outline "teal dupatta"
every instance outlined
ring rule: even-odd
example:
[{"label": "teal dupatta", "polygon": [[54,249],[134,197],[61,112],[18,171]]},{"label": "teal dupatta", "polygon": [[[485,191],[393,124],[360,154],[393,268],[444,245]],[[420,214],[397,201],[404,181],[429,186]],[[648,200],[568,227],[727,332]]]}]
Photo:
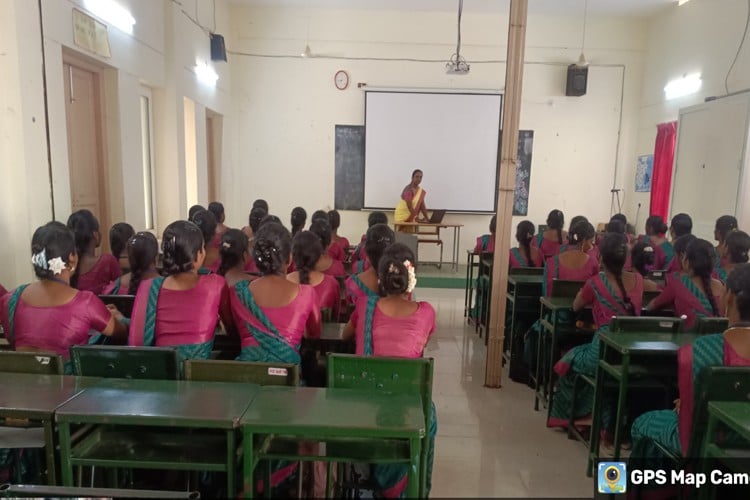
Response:
[{"label": "teal dupatta", "polygon": [[298,345],[296,349],[290,346],[255,301],[249,290],[247,281],[239,281],[234,288],[242,304],[265,326],[266,332],[246,322],[245,325],[260,345],[243,347],[240,354],[236,359],[240,361],[280,362],[284,363],[301,364]]}]

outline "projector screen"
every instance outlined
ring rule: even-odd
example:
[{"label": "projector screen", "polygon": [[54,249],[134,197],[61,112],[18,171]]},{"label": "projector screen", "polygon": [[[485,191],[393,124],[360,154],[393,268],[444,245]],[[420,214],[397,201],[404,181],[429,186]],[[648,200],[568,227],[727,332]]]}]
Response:
[{"label": "projector screen", "polygon": [[399,201],[402,189],[410,182],[412,170],[421,169],[424,174],[421,186],[427,193],[425,203],[428,209],[445,209],[456,212],[494,212],[497,176],[498,137],[502,99],[502,94],[375,91],[366,91],[365,96],[365,208],[393,209]]}]

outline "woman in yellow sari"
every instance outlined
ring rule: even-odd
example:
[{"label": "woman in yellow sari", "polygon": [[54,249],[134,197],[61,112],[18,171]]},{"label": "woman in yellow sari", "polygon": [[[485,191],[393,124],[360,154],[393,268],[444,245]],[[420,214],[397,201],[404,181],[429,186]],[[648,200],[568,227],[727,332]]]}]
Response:
[{"label": "woman in yellow sari", "polygon": [[[419,186],[422,180],[423,174],[422,170],[417,169],[412,172],[411,183],[404,188],[401,195],[401,199],[395,209],[394,218],[396,223],[411,222],[423,222],[429,219],[425,203],[426,192]],[[419,218],[420,212],[423,216],[422,220]],[[402,227],[402,231],[408,228]]]}]

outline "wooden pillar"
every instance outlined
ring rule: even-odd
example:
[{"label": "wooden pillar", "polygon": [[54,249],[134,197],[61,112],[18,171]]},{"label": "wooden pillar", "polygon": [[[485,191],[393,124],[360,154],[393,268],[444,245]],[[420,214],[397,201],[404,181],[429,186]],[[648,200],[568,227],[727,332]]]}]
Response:
[{"label": "wooden pillar", "polygon": [[485,377],[485,385],[494,388],[500,387],[501,382],[502,353],[505,334],[504,327],[508,270],[506,249],[510,247],[510,237],[512,230],[512,210],[514,198],[519,124],[522,89],[525,40],[528,4],[528,0],[511,0],[509,21],[506,72],[501,139],[501,152],[499,160],[497,224],[495,239],[495,259],[492,274],[493,284],[491,292],[490,317]]}]

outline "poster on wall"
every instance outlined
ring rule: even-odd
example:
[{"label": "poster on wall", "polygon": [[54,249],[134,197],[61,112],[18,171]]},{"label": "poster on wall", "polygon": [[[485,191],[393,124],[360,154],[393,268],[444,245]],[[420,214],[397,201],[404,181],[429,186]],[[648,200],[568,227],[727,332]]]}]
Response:
[{"label": "poster on wall", "polygon": [[648,192],[651,190],[651,186],[653,166],[653,162],[654,154],[649,155],[643,155],[639,156],[636,168],[635,181],[635,192]]},{"label": "poster on wall", "polygon": [[533,138],[534,132],[531,130],[519,130],[519,135],[516,170],[516,183],[514,196],[513,211],[513,216],[525,216],[528,212],[528,203],[530,184],[530,173],[533,145]]}]

